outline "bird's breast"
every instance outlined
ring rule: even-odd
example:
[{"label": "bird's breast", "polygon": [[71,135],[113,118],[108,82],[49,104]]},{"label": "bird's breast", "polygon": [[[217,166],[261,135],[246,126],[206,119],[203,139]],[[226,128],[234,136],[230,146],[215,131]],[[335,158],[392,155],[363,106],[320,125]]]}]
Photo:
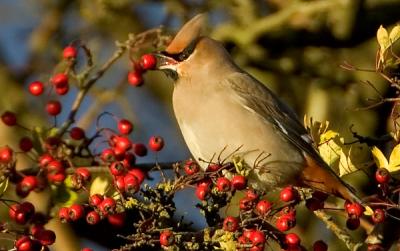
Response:
[{"label": "bird's breast", "polygon": [[[189,83],[183,84],[181,83],[175,87],[173,95],[173,103],[175,115],[186,143],[194,158],[209,161],[223,160],[233,153],[243,156],[248,166],[258,170],[262,168],[263,172],[254,171],[255,180],[259,180],[253,186],[279,186],[291,182],[302,169],[304,160],[300,151],[282,137],[275,127],[264,118],[249,108],[236,94],[232,89],[214,84],[215,85]],[[270,156],[258,164],[257,161],[268,155]],[[204,169],[208,163],[200,163]]]}]

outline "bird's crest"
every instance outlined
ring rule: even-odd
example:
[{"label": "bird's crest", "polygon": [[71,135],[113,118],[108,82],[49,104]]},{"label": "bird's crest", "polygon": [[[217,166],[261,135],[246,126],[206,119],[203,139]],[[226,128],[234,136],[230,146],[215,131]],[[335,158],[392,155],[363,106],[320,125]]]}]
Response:
[{"label": "bird's crest", "polygon": [[206,15],[204,14],[198,14],[186,23],[179,31],[172,41],[168,46],[165,51],[170,54],[177,54],[183,51],[186,47],[190,45],[191,42],[200,37],[205,27],[206,19]]}]

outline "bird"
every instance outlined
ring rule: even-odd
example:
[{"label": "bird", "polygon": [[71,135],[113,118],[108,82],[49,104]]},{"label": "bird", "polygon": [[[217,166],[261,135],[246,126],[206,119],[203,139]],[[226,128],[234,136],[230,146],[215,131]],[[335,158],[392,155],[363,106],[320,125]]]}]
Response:
[{"label": "bird", "polygon": [[[174,82],[172,101],[175,116],[184,139],[193,157],[198,160],[211,160],[217,156],[224,160],[232,155],[239,156],[250,170],[248,176],[248,183],[255,189],[273,190],[277,188],[291,185],[310,188],[354,202],[362,203],[352,187],[344,182],[322,159],[306,129],[299,121],[295,113],[275,94],[262,83],[238,66],[221,43],[203,34],[207,14],[198,14],[190,20],[180,29],[172,40],[163,51],[154,53],[157,59],[157,69],[166,73]],[[205,171],[209,163],[199,161],[201,168]]]}]

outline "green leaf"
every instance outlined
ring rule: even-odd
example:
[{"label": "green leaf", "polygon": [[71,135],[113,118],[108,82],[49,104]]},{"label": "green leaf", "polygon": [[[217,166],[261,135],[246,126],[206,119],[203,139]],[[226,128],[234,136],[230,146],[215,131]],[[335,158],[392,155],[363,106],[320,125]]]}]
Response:
[{"label": "green leaf", "polygon": [[64,185],[60,185],[62,186],[53,186],[53,191],[54,195],[53,198],[55,198],[55,202],[60,204],[61,207],[65,206],[67,207],[75,203],[78,199],[79,198],[78,193],[68,188]]}]

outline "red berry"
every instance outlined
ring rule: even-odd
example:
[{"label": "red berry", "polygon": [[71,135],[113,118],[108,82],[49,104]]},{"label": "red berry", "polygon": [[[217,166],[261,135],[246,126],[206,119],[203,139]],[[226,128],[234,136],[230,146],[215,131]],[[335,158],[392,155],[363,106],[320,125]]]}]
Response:
[{"label": "red berry", "polygon": [[217,180],[216,186],[218,190],[218,191],[223,192],[225,192],[230,191],[231,187],[231,182],[225,177],[219,177]]},{"label": "red berry", "polygon": [[258,202],[256,206],[256,210],[257,214],[261,215],[265,215],[270,211],[272,207],[272,203],[266,200],[262,200],[258,201]]},{"label": "red berry", "polygon": [[102,212],[104,214],[111,214],[115,212],[116,206],[116,202],[113,198],[107,197],[106,198],[105,197],[101,203],[100,202],[99,208]]},{"label": "red berry", "polygon": [[12,205],[9,208],[9,217],[13,220],[17,219],[16,218],[17,212],[21,211],[20,210],[20,204],[17,203]]},{"label": "red berry", "polygon": [[33,216],[35,212],[35,209],[33,205],[29,202],[24,202],[20,204],[16,204],[12,205],[9,209],[9,215],[12,220],[19,224],[26,224]]},{"label": "red berry", "polygon": [[128,173],[134,175],[137,179],[139,183],[139,185],[143,182],[146,177],[146,175],[142,170],[137,168],[134,168],[130,170],[129,169]]},{"label": "red berry", "polygon": [[17,119],[15,113],[8,111],[7,111],[2,114],[1,118],[4,124],[8,126],[13,126],[17,124]]},{"label": "red berry", "polygon": [[141,72],[137,71],[130,71],[128,74],[128,82],[133,86],[141,86],[143,83],[143,77]]},{"label": "red berry", "polygon": [[197,186],[195,193],[196,197],[200,200],[206,200],[206,198],[208,195],[209,191],[208,187],[202,186]]},{"label": "red berry", "polygon": [[73,59],[77,57],[77,53],[78,53],[77,49],[73,46],[68,46],[64,48],[63,53],[63,58],[68,60],[69,59]]},{"label": "red berry", "polygon": [[233,188],[237,190],[242,190],[246,188],[246,185],[247,181],[245,176],[240,175],[236,175],[232,178],[231,183]]},{"label": "red berry", "polygon": [[381,184],[385,184],[389,182],[390,178],[390,174],[388,170],[385,168],[380,168],[376,171],[375,176],[375,178],[377,182]]},{"label": "red berry", "polygon": [[40,231],[44,230],[44,226],[39,224],[35,225],[32,225],[30,229],[30,232],[33,236]]},{"label": "red berry", "polygon": [[51,82],[56,88],[60,88],[64,87],[68,85],[68,76],[66,74],[62,73],[58,73],[51,78]]},{"label": "red berry", "polygon": [[45,168],[46,168],[49,163],[55,159],[50,155],[45,153],[46,154],[44,154],[40,156],[38,161],[40,166],[40,167]]},{"label": "red berry", "polygon": [[80,251],[93,251],[93,249],[89,248],[84,248]]},{"label": "red berry", "polygon": [[160,244],[167,247],[172,245],[175,241],[175,239],[173,233],[169,230],[164,230],[160,235]]},{"label": "red berry", "polygon": [[76,221],[84,216],[84,209],[82,205],[77,204],[73,204],[69,209],[69,217],[71,221]]},{"label": "red berry", "polygon": [[75,140],[80,140],[85,138],[85,132],[82,128],[78,127],[73,127],[70,132],[70,137]]},{"label": "red berry", "polygon": [[122,163],[118,161],[112,163],[111,164],[109,168],[110,171],[112,175],[116,176],[123,175],[125,171],[125,167],[124,167],[123,163]]},{"label": "red berry", "polygon": [[276,222],[276,227],[281,231],[286,231],[294,227],[296,224],[295,218],[287,215],[286,214],[279,217]]},{"label": "red berry", "polygon": [[16,239],[15,246],[17,251],[32,251],[34,246],[33,240],[29,238],[30,237],[24,235],[17,240]]},{"label": "red berry", "polygon": [[101,219],[101,218],[98,212],[94,211],[89,212],[86,216],[86,219],[87,223],[91,224],[89,225],[94,225],[99,223]]},{"label": "red berry", "polygon": [[210,189],[210,187],[212,183],[213,182],[209,179],[206,178],[202,180],[197,183],[197,186],[200,187],[205,187],[206,189]]},{"label": "red berry", "polygon": [[116,136],[113,139],[114,144],[115,142],[115,149],[121,150],[121,151],[125,153],[126,151],[130,150],[132,146],[132,142],[126,137],[120,136]]},{"label": "red berry", "polygon": [[141,67],[145,70],[151,70],[155,68],[157,63],[156,57],[152,54],[143,54],[140,59],[140,63]]},{"label": "red berry", "polygon": [[225,231],[234,232],[238,229],[239,225],[239,222],[237,218],[230,216],[229,216],[225,218],[223,222],[223,228]]},{"label": "red berry", "polygon": [[188,162],[187,160],[184,166],[185,173],[188,175],[192,175],[196,173],[200,170],[200,165],[199,167],[198,163],[192,160],[188,160]]},{"label": "red berry", "polygon": [[290,246],[299,246],[300,244],[300,239],[298,235],[294,233],[288,233],[290,234],[286,234],[285,239],[287,245]]},{"label": "red berry", "polygon": [[140,190],[140,185],[137,178],[133,175],[129,173],[128,174],[124,176],[125,190],[128,194],[132,195]]},{"label": "red berry", "polygon": [[57,87],[55,87],[55,90],[56,94],[61,95],[61,96],[67,94],[69,90],[69,85],[65,85],[67,86]]},{"label": "red berry", "polygon": [[346,222],[346,225],[349,230],[356,230],[360,225],[360,219],[358,218],[348,218]]},{"label": "red berry", "polygon": [[62,106],[60,102],[56,100],[50,100],[46,105],[46,110],[49,115],[55,116],[59,114],[61,112]]},{"label": "red berry", "polygon": [[367,247],[367,251],[383,251],[388,250],[386,249],[380,244],[368,244]]},{"label": "red berry", "polygon": [[51,230],[48,230],[44,229],[40,231],[39,231],[34,235],[35,239],[39,241],[42,245],[46,246],[51,245],[55,242],[56,238],[56,237],[55,233]]},{"label": "red berry", "polygon": [[29,84],[29,91],[32,95],[37,96],[41,95],[44,91],[44,85],[43,83],[38,81],[35,81]]},{"label": "red berry", "polygon": [[135,154],[140,157],[146,156],[147,154],[147,149],[145,145],[140,143],[136,143],[135,145],[134,143],[134,149],[133,149]]},{"label": "red berry", "polygon": [[211,164],[207,167],[207,171],[211,172],[218,171],[222,166],[219,164]]},{"label": "red berry", "polygon": [[164,141],[162,137],[160,136],[153,136],[149,139],[149,143],[148,144],[150,149],[157,152],[161,150],[164,146]]},{"label": "red berry", "polygon": [[0,148],[0,163],[5,164],[7,164],[11,162],[13,158],[13,150],[7,146],[5,146]]},{"label": "red berry", "polygon": [[375,209],[373,215],[372,214],[372,219],[375,224],[378,224],[384,222],[386,217],[385,215],[385,211],[382,209]]},{"label": "red berry", "polygon": [[115,161],[115,153],[113,149],[109,148],[105,149],[104,149],[101,154],[101,160],[105,162],[111,162]]},{"label": "red berry", "polygon": [[251,200],[257,200],[259,196],[253,189],[250,189],[246,190],[246,197],[250,199]]},{"label": "red berry", "polygon": [[62,207],[59,209],[58,216],[61,222],[66,222],[70,221],[70,219],[69,208],[65,207]]},{"label": "red berry", "polygon": [[85,181],[89,181],[91,178],[91,174],[88,168],[80,167],[75,170],[75,173],[82,177],[83,180]]},{"label": "red berry", "polygon": [[292,186],[288,186],[281,190],[280,195],[280,200],[284,202],[288,202],[292,201],[297,200],[299,195],[298,194],[297,190],[295,190]]},{"label": "red berry", "polygon": [[246,197],[245,197],[239,200],[239,206],[240,210],[246,211],[251,210],[254,206],[254,200],[252,200]]},{"label": "red berry", "polygon": [[116,176],[114,182],[114,184],[118,191],[122,193],[125,192],[125,183],[124,176],[120,175],[122,176]]},{"label": "red berry", "polygon": [[32,140],[28,137],[24,137],[22,138],[21,138],[19,143],[19,147],[23,152],[27,152],[31,150],[33,148],[33,144]]},{"label": "red berry", "polygon": [[57,173],[53,174],[49,174],[48,173],[47,178],[49,182],[54,184],[59,185],[64,182],[65,178],[66,180],[66,175],[65,171],[64,171]]},{"label": "red berry", "polygon": [[126,216],[125,212],[121,212],[123,213],[119,213],[108,215],[107,218],[108,221],[112,226],[117,227],[123,227],[125,223],[125,220]]},{"label": "red berry", "polygon": [[264,246],[265,242],[265,235],[262,231],[258,230],[254,230],[250,235],[250,236],[249,240],[252,242],[253,246]]},{"label": "red berry", "polygon": [[22,179],[21,183],[22,189],[25,191],[31,191],[37,188],[38,186],[38,178],[35,176],[26,176]]},{"label": "red berry", "polygon": [[136,158],[134,154],[129,152],[127,153],[126,153],[123,160],[122,161],[122,162],[126,169],[132,169],[134,166],[136,162]]},{"label": "red berry", "polygon": [[118,129],[121,134],[123,134],[127,135],[131,133],[133,129],[133,125],[129,120],[125,119],[121,119],[118,123]]},{"label": "red berry", "polygon": [[306,206],[310,211],[314,211],[319,210],[324,208],[324,201],[322,201],[313,197],[311,198],[306,200]]},{"label": "red berry", "polygon": [[316,241],[313,245],[313,251],[326,251],[328,250],[328,246],[324,241],[320,240]]},{"label": "red berry", "polygon": [[96,207],[100,205],[100,204],[103,200],[103,196],[98,194],[94,194],[90,196],[89,199],[89,204],[94,207]]},{"label": "red berry", "polygon": [[31,219],[34,216],[35,212],[35,208],[33,204],[29,202],[26,201],[20,204],[20,210],[22,210],[25,214],[25,218],[26,216],[27,220]]},{"label": "red berry", "polygon": [[354,216],[358,218],[362,216],[362,215],[365,210],[365,209],[361,204],[357,203],[352,203],[352,204],[348,206],[347,211],[347,212],[350,216]]}]

